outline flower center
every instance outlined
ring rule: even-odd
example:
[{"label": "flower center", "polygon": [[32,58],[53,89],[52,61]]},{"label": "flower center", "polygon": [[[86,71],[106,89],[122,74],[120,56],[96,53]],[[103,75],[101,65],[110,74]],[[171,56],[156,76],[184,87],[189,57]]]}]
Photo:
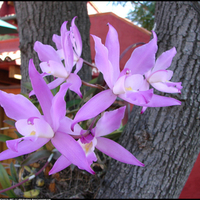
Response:
[{"label": "flower center", "polygon": [[34,131],[33,130],[30,134],[30,136],[36,135],[36,132]]}]

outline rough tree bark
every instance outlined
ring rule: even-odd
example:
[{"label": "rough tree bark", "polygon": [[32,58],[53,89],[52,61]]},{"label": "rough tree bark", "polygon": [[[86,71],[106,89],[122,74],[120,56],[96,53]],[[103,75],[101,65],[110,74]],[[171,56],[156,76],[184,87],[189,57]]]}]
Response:
[{"label": "rough tree bark", "polygon": [[183,87],[181,95],[173,95],[162,94],[166,96],[171,96],[178,99],[182,102],[181,106],[176,106],[161,108],[148,108],[144,114],[140,114],[141,108],[137,106],[134,106],[128,121],[127,126],[120,139],[119,143],[135,155],[139,160],[145,164],[145,167],[139,167],[121,163],[112,159],[101,186],[95,198],[178,198],[190,173],[198,155],[200,148],[200,106],[199,108],[200,97],[199,93],[200,89],[200,12],[200,2],[184,1],[162,1],[156,3],[156,8],[155,19],[156,27],[155,31],[158,37],[158,44],[159,48],[157,56],[175,46],[177,51],[170,68],[174,73],[172,81],[178,82],[181,81]]},{"label": "rough tree bark", "polygon": [[[39,65],[39,60],[37,54],[33,49],[34,44],[37,40],[44,44],[52,45],[55,49],[55,45],[52,39],[53,34],[57,34],[60,35],[60,27],[64,21],[68,21],[68,31],[71,24],[72,17],[78,16],[75,22],[81,34],[82,39],[83,43],[83,50],[82,57],[89,62],[91,62],[90,45],[89,35],[90,25],[90,21],[87,12],[87,1],[15,1],[15,7],[18,24],[19,37],[20,41],[21,61],[21,72],[22,76],[21,85],[21,93],[27,93],[27,89],[24,87],[23,83],[30,81],[28,71],[28,67],[29,59],[33,58],[36,68],[41,72]],[[87,66],[83,65],[83,66],[79,73],[78,73],[82,80],[87,81],[91,79],[91,69]]]}]

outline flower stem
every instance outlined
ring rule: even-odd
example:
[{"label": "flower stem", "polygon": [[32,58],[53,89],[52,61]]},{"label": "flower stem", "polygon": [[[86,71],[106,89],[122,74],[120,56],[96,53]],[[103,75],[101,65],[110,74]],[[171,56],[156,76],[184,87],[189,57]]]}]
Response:
[{"label": "flower stem", "polygon": [[128,50],[137,46],[138,45],[142,45],[146,43],[142,42],[137,42],[139,43],[135,43],[131,45],[124,50],[120,56],[120,60],[121,60]]},{"label": "flower stem", "polygon": [[3,193],[7,191],[15,188],[30,180],[34,178],[42,172],[47,166],[53,157],[53,153],[54,154],[53,152],[49,157],[47,161],[43,167],[36,173],[28,178],[22,181],[21,182],[14,185],[8,188],[1,190],[0,189],[0,193]]},{"label": "flower stem", "polygon": [[102,90],[106,90],[105,89],[103,86],[91,84],[82,80],[83,85],[84,85],[95,88]]},{"label": "flower stem", "polygon": [[94,66],[95,68],[95,66],[83,59],[83,62],[89,66],[93,68]]}]

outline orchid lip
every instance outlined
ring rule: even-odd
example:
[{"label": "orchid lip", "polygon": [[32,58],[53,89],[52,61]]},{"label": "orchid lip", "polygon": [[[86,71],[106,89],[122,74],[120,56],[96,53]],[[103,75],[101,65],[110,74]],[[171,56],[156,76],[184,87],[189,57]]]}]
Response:
[{"label": "orchid lip", "polygon": [[29,117],[31,118],[27,119],[27,124],[30,125],[34,125],[34,119],[38,118],[37,119],[39,118],[37,117]]},{"label": "orchid lip", "polygon": [[130,68],[129,70],[128,68],[126,71],[126,74],[130,74],[131,72]]}]

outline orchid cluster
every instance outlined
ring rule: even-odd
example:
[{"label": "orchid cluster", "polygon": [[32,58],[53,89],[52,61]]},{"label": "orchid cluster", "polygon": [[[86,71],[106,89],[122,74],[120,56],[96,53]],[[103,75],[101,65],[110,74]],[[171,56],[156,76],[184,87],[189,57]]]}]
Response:
[{"label": "orchid cluster", "polygon": [[[69,31],[66,26],[68,22],[66,21],[62,24],[59,35],[54,34],[52,39],[56,46],[56,49],[49,45],[43,44],[37,40],[34,45],[34,49],[37,53],[40,60],[41,75],[37,70],[31,58],[29,62],[29,74],[33,91],[30,92],[29,96],[35,95],[41,107],[41,111],[27,98],[20,94],[15,95],[0,90],[0,104],[4,109],[7,116],[16,121],[15,126],[17,130],[21,135],[18,139],[8,140],[6,142],[8,149],[0,153],[0,161],[31,153],[39,149],[50,141],[56,150],[60,152],[60,157],[57,159],[49,173],[53,174],[62,170],[72,164],[76,166],[80,169],[85,170],[92,174],[95,173],[91,166],[97,159],[95,152],[96,149],[113,158],[121,162],[138,166],[145,166],[135,156],[119,144],[111,139],[105,137],[119,128],[124,117],[126,106],[122,106],[116,109],[108,110],[117,98],[132,104],[142,107],[141,114],[149,107],[163,107],[168,106],[181,105],[181,102],[173,98],[158,95],[154,93],[154,89],[168,93],[181,93],[181,82],[170,82],[174,72],[166,69],[171,65],[172,60],[176,53],[176,49],[173,48],[163,53],[156,60],[157,44],[157,38],[156,33],[152,30],[153,38],[149,42],[135,49],[121,72],[119,66],[120,50],[120,46],[118,38],[118,33],[112,25],[108,23],[109,29],[106,38],[105,44],[102,44],[101,39],[95,35],[91,35],[95,44],[95,65],[102,74],[106,84],[102,91],[96,94],[91,98],[79,109],[74,118],[67,117],[67,112],[65,96],[69,90],[75,92],[81,99],[83,96],[81,92],[82,81],[77,73],[82,67],[84,60],[81,56],[82,52],[82,43],[81,36],[75,22],[76,17],[73,17]],[[91,122],[87,128],[82,127],[80,123],[89,119]],[[54,80],[50,83],[46,83],[44,76],[54,76]],[[54,95],[51,90],[59,87],[59,91]]]}]

